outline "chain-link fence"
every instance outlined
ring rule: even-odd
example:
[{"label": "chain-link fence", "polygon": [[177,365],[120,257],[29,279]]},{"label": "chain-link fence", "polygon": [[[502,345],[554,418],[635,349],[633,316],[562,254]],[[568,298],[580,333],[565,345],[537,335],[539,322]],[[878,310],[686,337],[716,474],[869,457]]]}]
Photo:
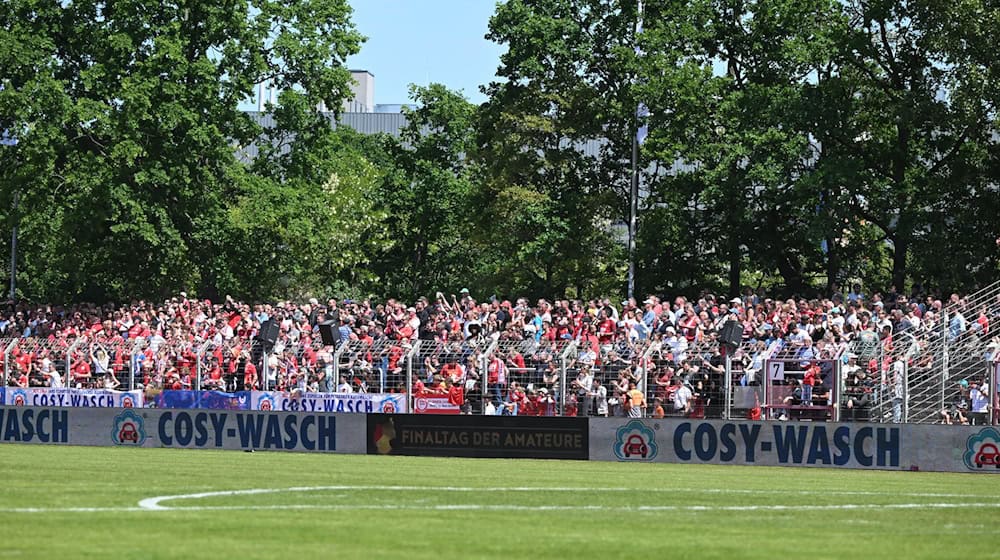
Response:
[{"label": "chain-link fence", "polygon": [[335,354],[333,362],[333,380],[326,387],[332,386],[334,392],[387,393],[408,393],[409,368],[417,345],[408,340],[380,339],[375,341],[365,340],[348,340],[340,346]]}]

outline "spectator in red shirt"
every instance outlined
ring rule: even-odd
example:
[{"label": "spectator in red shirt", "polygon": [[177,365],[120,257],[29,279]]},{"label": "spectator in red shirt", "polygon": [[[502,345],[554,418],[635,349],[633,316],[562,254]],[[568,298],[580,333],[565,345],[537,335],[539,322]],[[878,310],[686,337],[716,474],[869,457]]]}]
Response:
[{"label": "spectator in red shirt", "polygon": [[814,361],[809,365],[804,374],[802,392],[802,401],[805,406],[810,406],[813,404],[812,400],[813,388],[820,373],[820,366]]},{"label": "spectator in red shirt", "polygon": [[464,395],[464,391],[461,384],[446,381],[448,398],[449,404],[458,407],[462,414],[469,414],[471,411],[466,402]]}]

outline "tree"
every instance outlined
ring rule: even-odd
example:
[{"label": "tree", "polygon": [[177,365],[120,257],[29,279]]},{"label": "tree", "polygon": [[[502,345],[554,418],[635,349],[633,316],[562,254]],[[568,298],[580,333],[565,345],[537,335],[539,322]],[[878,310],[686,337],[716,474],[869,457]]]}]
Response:
[{"label": "tree", "polygon": [[[944,6],[922,1],[898,0],[878,3],[845,2],[836,47],[837,79],[820,84],[821,102],[837,112],[838,120],[826,135],[831,144],[857,162],[846,188],[854,215],[877,227],[890,252],[892,285],[902,292],[908,277],[917,276],[950,286],[984,280],[993,270],[980,264],[995,252],[996,226],[981,218],[983,211],[997,206],[995,174],[997,155],[997,66],[990,49],[996,45],[998,9],[980,1],[960,2]],[[916,275],[910,266],[914,260],[920,265]]]},{"label": "tree", "polygon": [[625,264],[621,248],[615,241],[616,229],[628,216],[629,166],[636,103],[632,91],[632,63],[635,57],[632,33],[636,19],[636,3],[617,4],[595,0],[514,0],[498,5],[487,37],[508,47],[496,74],[506,80],[491,84],[486,90],[489,100],[481,111],[478,140],[483,181],[481,198],[488,212],[486,244],[495,250],[483,275],[505,290],[514,280],[533,293],[562,293],[567,291],[623,292]]},{"label": "tree", "polygon": [[[735,2],[702,1],[656,5],[647,16],[649,23],[641,39],[646,54],[639,60],[641,95],[652,110],[650,139],[645,148],[657,161],[674,169],[652,179],[649,215],[671,234],[658,240],[651,231],[643,234],[645,258],[685,261],[703,274],[688,281],[723,286],[732,294],[739,293],[747,270],[768,275],[777,269],[790,289],[797,292],[804,286],[804,262],[821,244],[808,226],[816,222],[817,193],[800,180],[804,163],[812,157],[809,135],[794,122],[811,64],[823,47],[822,23],[830,16],[830,3],[823,0],[800,2],[769,0]],[[725,282],[713,280],[720,264],[725,263]],[[670,216],[682,222],[679,228],[668,228]]]},{"label": "tree", "polygon": [[281,178],[246,172],[238,183],[243,187],[228,212],[225,245],[227,249],[220,272],[220,289],[228,293],[246,294],[257,298],[288,297],[334,293],[348,295],[368,294],[378,279],[369,271],[374,255],[392,245],[386,230],[386,212],[379,202],[379,193],[384,177],[384,171],[367,157],[377,149],[377,138],[367,138],[351,129],[327,127],[322,135],[309,143],[294,143],[282,159],[288,163],[281,168]]},{"label": "tree", "polygon": [[395,169],[382,184],[380,203],[386,209],[388,237],[394,243],[373,262],[373,270],[384,282],[386,292],[395,295],[413,297],[468,281],[476,254],[468,239],[478,217],[470,202],[473,181],[469,161],[474,155],[474,123],[475,107],[460,94],[437,83],[425,87],[411,86],[410,93],[418,108],[406,111],[407,121],[399,142],[392,148]]},{"label": "tree", "polygon": [[285,90],[282,101],[288,107],[275,132],[286,135],[319,122],[311,108],[321,101],[336,108],[348,89],[349,74],[343,67],[344,58],[358,50],[362,38],[349,21],[350,10],[343,0],[279,2],[268,0],[163,3],[150,0],[55,2],[37,0],[11,0],[0,14],[1,67],[5,68],[0,95],[0,129],[14,131],[20,142],[14,150],[4,150],[3,193],[21,192],[24,295],[43,298],[88,298],[152,296],[183,288],[213,289],[222,271],[211,264],[230,249],[218,242],[226,236],[226,206],[238,193],[241,170],[233,149],[256,141],[261,131],[238,107],[265,78]]}]

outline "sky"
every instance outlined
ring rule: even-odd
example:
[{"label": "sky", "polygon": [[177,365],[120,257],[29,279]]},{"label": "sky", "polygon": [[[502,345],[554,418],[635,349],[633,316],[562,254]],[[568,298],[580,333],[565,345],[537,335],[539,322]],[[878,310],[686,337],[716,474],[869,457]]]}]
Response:
[{"label": "sky", "polygon": [[352,19],[360,32],[368,38],[358,54],[348,59],[347,67],[357,70],[367,70],[374,75],[374,95],[376,104],[396,104],[409,102],[408,84],[426,85],[433,82],[441,83],[453,90],[461,90],[470,101],[477,103],[485,102],[485,96],[479,92],[479,87],[493,81],[504,48],[485,39],[489,19],[495,11],[496,0],[348,0],[354,11]]}]

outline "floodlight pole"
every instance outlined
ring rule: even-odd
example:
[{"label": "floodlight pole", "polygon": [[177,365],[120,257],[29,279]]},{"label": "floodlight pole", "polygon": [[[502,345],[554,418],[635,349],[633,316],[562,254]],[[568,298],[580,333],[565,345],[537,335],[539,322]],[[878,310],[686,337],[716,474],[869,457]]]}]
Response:
[{"label": "floodlight pole", "polygon": [[10,276],[10,286],[9,299],[16,302],[16,279],[17,257],[18,231],[19,218],[18,214],[19,204],[19,191],[15,189],[13,201],[13,221],[11,239]]},{"label": "floodlight pole", "polygon": [[[630,299],[634,297],[635,285],[635,261],[637,228],[639,173],[639,129],[641,124],[636,110],[635,124],[632,136],[631,155],[631,179],[629,201],[628,248],[628,264],[627,297]],[[640,53],[637,41],[638,36],[642,29],[643,5],[642,0],[639,0],[637,7],[637,17],[634,37],[636,53]]]}]

